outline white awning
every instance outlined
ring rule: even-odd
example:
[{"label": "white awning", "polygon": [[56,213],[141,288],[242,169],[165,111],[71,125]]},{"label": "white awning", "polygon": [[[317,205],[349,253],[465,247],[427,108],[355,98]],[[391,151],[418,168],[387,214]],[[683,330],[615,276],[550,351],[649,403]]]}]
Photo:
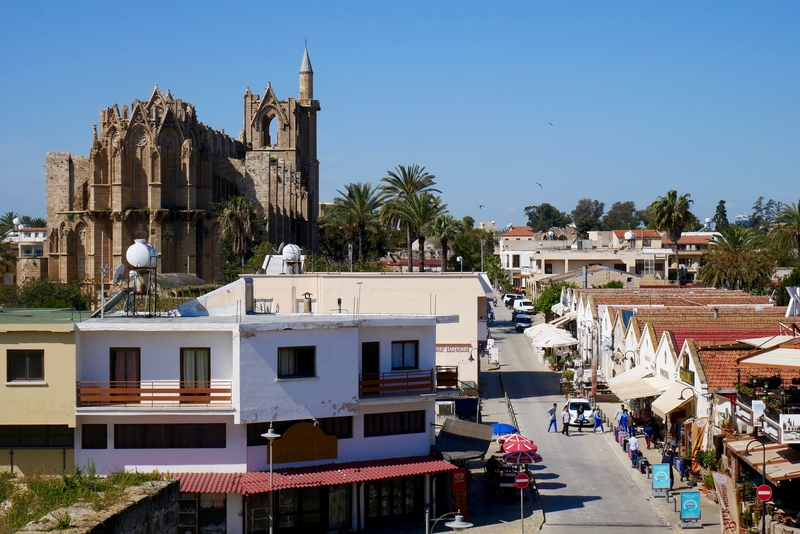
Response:
[{"label": "white awning", "polygon": [[553,326],[560,326],[571,320],[574,320],[578,315],[574,312],[568,312],[563,316],[558,318],[550,322]]},{"label": "white awning", "polygon": [[651,408],[654,413],[663,418],[666,418],[667,414],[673,412],[692,400],[695,396],[689,395],[682,400],[680,398],[681,392],[688,387],[682,383],[674,383],[665,391],[651,404]]},{"label": "white awning", "polygon": [[551,311],[552,311],[556,314],[561,315],[563,314],[566,308],[560,301],[552,306],[551,307]]},{"label": "white awning", "polygon": [[652,370],[645,366],[637,366],[639,367],[634,367],[608,380],[608,385],[633,380],[638,380],[653,374]]},{"label": "white awning", "polygon": [[775,336],[756,338],[737,340],[739,342],[748,344],[760,349],[767,349],[781,344],[794,339],[794,336],[786,335],[777,335]]},{"label": "white awning", "polygon": [[743,359],[739,361],[740,365],[752,367],[773,367],[787,369],[800,369],[800,349],[792,348],[780,347],[752,356]]},{"label": "white awning", "polygon": [[661,391],[649,383],[647,377],[651,377],[653,371],[645,366],[637,366],[611,379],[607,383],[612,392],[621,400],[627,400],[661,395]]}]

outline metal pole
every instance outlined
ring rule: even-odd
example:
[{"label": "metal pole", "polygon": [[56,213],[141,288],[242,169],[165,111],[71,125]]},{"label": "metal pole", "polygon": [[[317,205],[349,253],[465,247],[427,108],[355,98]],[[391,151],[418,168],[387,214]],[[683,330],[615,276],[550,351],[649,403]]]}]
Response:
[{"label": "metal pole", "polygon": [[484,241],[482,236],[480,241],[481,247],[481,272],[484,272]]},{"label": "metal pole", "polygon": [[430,534],[430,508],[426,506],[425,511],[425,534]]},{"label": "metal pole", "polygon": [[[763,452],[762,459],[762,485],[766,485],[766,477],[765,473],[766,463],[766,448],[764,443],[761,443]],[[766,514],[766,501],[762,501],[762,534],[766,534],[765,520]]]},{"label": "metal pole", "polygon": [[269,444],[269,457],[270,479],[270,517],[269,534],[273,534],[274,503],[273,478],[273,461],[272,446],[272,442],[270,439]]},{"label": "metal pole", "polygon": [[523,502],[524,498],[523,497],[524,489],[520,488],[520,500],[521,522],[521,534],[525,534],[524,523],[524,515]]}]

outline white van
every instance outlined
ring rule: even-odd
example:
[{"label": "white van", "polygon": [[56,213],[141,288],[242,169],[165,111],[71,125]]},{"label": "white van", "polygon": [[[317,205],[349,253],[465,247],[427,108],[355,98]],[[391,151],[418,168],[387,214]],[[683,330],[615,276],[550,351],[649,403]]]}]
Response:
[{"label": "white van", "polygon": [[534,311],[534,306],[531,300],[524,298],[513,301],[513,311],[516,313],[521,313],[532,314]]}]

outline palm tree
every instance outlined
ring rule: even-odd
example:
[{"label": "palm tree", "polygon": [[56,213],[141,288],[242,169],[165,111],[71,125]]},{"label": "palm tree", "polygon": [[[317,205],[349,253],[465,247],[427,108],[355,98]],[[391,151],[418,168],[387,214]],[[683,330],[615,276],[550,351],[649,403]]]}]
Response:
[{"label": "palm tree", "polygon": [[400,165],[393,171],[387,171],[387,175],[380,180],[385,183],[381,186],[381,191],[386,194],[386,201],[383,207],[381,217],[391,225],[406,226],[409,273],[413,270],[412,239],[412,225],[407,221],[400,219],[396,208],[406,203],[411,196],[424,191],[440,193],[439,189],[434,189],[435,181],[435,176],[425,172],[425,168],[415,164],[408,167]]},{"label": "palm tree", "polygon": [[358,237],[358,258],[363,259],[365,255],[366,230],[369,225],[375,224],[378,220],[377,211],[382,205],[385,195],[378,189],[373,189],[371,183],[351,183],[346,186],[346,193],[338,190],[340,196],[335,199],[326,216],[327,224],[344,229],[348,236],[348,240],[351,244],[357,231]]},{"label": "palm tree", "polygon": [[437,218],[428,225],[426,232],[429,237],[439,239],[442,245],[442,271],[447,271],[448,265],[448,254],[449,250],[448,243],[462,233],[462,224],[451,215],[447,213],[438,216]]},{"label": "palm tree", "polygon": [[11,211],[4,213],[0,218],[0,235],[5,235],[9,231],[15,228],[13,221],[14,219],[19,217],[19,214]]},{"label": "palm tree", "polygon": [[753,228],[748,228],[740,224],[734,224],[724,230],[709,244],[709,248],[703,257],[703,264],[700,271],[700,279],[705,286],[749,291],[769,285],[774,265],[762,250],[763,240],[762,235]]},{"label": "palm tree", "polygon": [[791,204],[784,204],[780,209],[774,220],[774,225],[772,229],[772,239],[777,245],[788,246],[796,246],[798,254],[798,261],[800,261],[800,204],[792,202]]},{"label": "palm tree", "polygon": [[231,246],[233,253],[241,257],[241,264],[244,268],[246,254],[254,242],[259,221],[255,205],[242,196],[235,196],[215,205],[215,209],[219,223],[219,234],[222,239],[231,238]]},{"label": "palm tree", "polygon": [[[407,225],[414,229],[415,233],[415,237],[419,245],[420,257],[419,272],[424,272],[424,262],[425,258],[424,249],[424,245],[426,238],[426,230],[433,221],[446,210],[446,205],[442,204],[441,198],[426,191],[424,191],[406,198],[404,203],[400,204],[395,207],[395,213],[399,220],[405,221]],[[408,271],[411,272],[411,266]]]},{"label": "palm tree", "polygon": [[47,223],[46,219],[39,217],[34,218],[26,215],[21,218],[21,221],[29,228],[47,228]]},{"label": "palm tree", "polygon": [[692,202],[689,193],[679,196],[675,190],[670,190],[665,197],[658,197],[652,206],[651,215],[654,226],[659,230],[666,232],[671,241],[675,243],[676,263],[678,267],[676,275],[679,288],[681,284],[681,275],[678,248],[678,242],[684,229],[689,223],[693,216],[690,210]]}]

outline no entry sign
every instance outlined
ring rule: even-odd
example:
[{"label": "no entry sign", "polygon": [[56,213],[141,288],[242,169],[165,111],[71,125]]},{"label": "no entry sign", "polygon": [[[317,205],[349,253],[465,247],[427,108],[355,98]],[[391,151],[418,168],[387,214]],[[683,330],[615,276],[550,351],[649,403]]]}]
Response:
[{"label": "no entry sign", "polygon": [[771,499],[772,495],[772,491],[771,487],[765,484],[761,484],[763,485],[758,486],[756,490],[756,495],[759,500],[763,501],[767,501]]},{"label": "no entry sign", "polygon": [[525,489],[529,485],[530,481],[530,477],[525,473],[520,473],[515,476],[514,483],[518,489]]}]

